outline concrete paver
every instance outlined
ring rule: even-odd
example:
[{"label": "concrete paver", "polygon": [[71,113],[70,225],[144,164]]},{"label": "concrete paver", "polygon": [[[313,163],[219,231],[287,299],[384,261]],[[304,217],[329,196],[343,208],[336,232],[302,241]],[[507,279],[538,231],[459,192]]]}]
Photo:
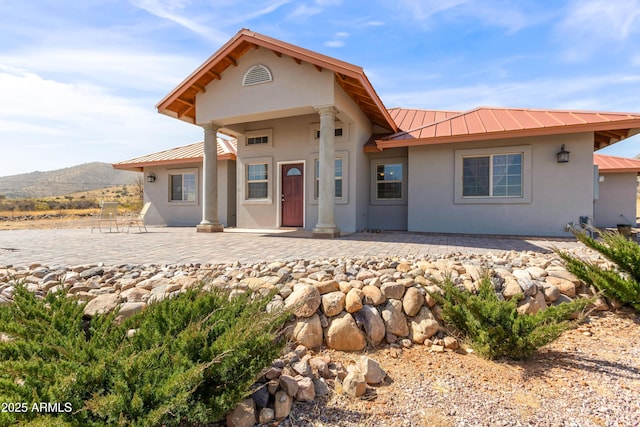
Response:
[{"label": "concrete paver", "polygon": [[454,252],[466,254],[514,250],[518,251],[529,250],[548,253],[552,247],[567,248],[578,246],[577,242],[570,240],[522,239],[503,237],[440,235],[402,232],[358,233],[330,240],[309,238],[308,233],[296,231],[288,232],[273,232],[233,230],[212,234],[196,233],[194,227],[182,228],[157,227],[149,229],[149,233],[92,233],[88,229],[0,230],[0,265],[28,266],[33,263],[40,263],[44,265],[76,265],[102,262],[108,265],[133,264],[220,263],[302,259],[311,259],[347,256],[351,257],[390,256],[427,256]]}]

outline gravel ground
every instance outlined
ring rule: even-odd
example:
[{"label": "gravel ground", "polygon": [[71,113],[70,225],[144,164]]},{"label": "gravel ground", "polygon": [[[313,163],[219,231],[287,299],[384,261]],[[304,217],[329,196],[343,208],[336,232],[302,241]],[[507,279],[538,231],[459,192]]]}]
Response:
[{"label": "gravel ground", "polygon": [[[475,355],[450,352],[433,354],[424,345],[402,350],[385,349],[369,353],[387,371],[388,379],[383,385],[369,389],[364,399],[352,399],[336,392],[323,401],[310,404],[296,404],[292,417],[280,425],[311,426],[597,426],[640,426],[640,316],[624,309],[615,313],[609,312],[594,314],[576,330],[568,331],[558,340],[545,347],[530,360],[522,362],[490,362]],[[327,351],[333,359],[342,360],[346,364],[357,355]]]}]

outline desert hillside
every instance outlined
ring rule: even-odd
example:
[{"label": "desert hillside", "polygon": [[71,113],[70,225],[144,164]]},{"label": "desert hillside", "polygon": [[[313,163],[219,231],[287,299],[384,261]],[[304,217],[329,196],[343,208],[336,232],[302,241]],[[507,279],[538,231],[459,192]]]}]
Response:
[{"label": "desert hillside", "polygon": [[93,162],[56,170],[43,172],[38,171],[29,173],[0,177],[0,195],[10,198],[33,198],[59,196],[67,195],[73,193],[134,183],[139,173],[113,169],[110,163]]}]

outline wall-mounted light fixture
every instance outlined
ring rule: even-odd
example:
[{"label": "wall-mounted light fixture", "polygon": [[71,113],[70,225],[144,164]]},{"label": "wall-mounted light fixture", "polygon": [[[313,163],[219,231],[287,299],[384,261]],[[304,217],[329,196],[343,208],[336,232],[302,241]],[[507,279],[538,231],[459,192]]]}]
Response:
[{"label": "wall-mounted light fixture", "polygon": [[570,152],[565,150],[565,145],[563,144],[562,143],[560,152],[557,153],[557,162],[560,163],[565,163],[569,162],[569,156]]},{"label": "wall-mounted light fixture", "polygon": [[146,176],[146,180],[148,183],[152,183],[155,182],[156,178],[155,174],[152,172],[151,172]]}]

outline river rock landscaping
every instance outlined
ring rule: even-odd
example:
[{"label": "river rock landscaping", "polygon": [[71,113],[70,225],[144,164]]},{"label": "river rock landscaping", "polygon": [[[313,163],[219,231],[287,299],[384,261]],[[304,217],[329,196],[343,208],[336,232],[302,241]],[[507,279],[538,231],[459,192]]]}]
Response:
[{"label": "river rock landscaping", "polygon": [[[551,345],[567,346],[566,340],[599,336],[600,323],[617,322],[621,331],[627,333],[626,347],[619,341],[610,362],[590,359],[582,365],[595,376],[582,379],[577,390],[570,383],[571,397],[557,391],[558,384],[567,385],[560,372],[564,366],[578,371],[581,366],[562,365],[571,355],[583,352],[577,347],[567,348],[566,354],[552,351],[551,362],[535,357],[531,361],[508,364],[485,361],[471,354],[466,344],[453,336],[441,319],[441,308],[429,294],[440,291],[438,284],[449,277],[454,284],[474,291],[483,275],[489,276],[500,299],[518,298],[519,312],[530,313],[595,293],[565,269],[556,254],[512,251],[470,255],[456,253],[424,258],[336,258],[247,264],[103,265],[60,265],[0,266],[0,304],[10,304],[16,283],[24,283],[30,291],[41,295],[63,289],[85,303],[84,314],[88,317],[117,310],[119,320],[204,282],[204,289],[228,289],[231,298],[240,293],[255,292],[264,294],[278,290],[268,309],[294,308],[294,315],[286,328],[292,350],[276,361],[257,380],[253,394],[226,417],[231,426],[274,425],[374,425],[637,425],[640,421],[640,407],[636,401],[640,386],[640,335],[633,315],[619,318],[607,313],[596,316]],[[620,308],[618,303],[599,297],[591,310],[599,312]],[[608,268],[612,265],[587,249],[570,250]],[[558,383],[548,387],[548,397],[531,391],[539,387],[538,381]]]}]

